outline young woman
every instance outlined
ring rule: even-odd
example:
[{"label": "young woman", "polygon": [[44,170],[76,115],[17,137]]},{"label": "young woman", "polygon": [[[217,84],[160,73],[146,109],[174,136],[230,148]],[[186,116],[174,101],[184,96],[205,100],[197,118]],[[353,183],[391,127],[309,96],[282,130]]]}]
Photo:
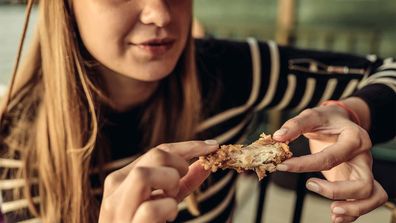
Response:
[{"label": "young woman", "polygon": [[[290,159],[279,167],[279,171],[323,171],[328,180],[310,179],[306,185],[309,189],[337,201],[332,206],[332,218],[334,222],[350,222],[384,203],[388,197],[371,173],[370,139],[366,129],[375,143],[394,137],[394,109],[391,105],[396,90],[394,63],[335,53],[310,51],[278,46],[272,42],[209,40],[194,40],[191,35],[192,11],[192,0],[100,0],[41,0],[38,31],[23,66],[18,73],[3,120],[1,132],[1,189],[3,201],[1,208],[8,222],[140,222],[226,222],[231,220],[234,203],[236,173],[229,171],[220,171],[210,176],[193,158],[213,151],[221,144],[242,142],[254,123],[254,116],[269,109],[300,111],[330,99],[347,98],[340,102],[328,102],[326,106],[305,110],[285,124],[274,136],[279,141],[290,141],[303,134],[311,140],[312,155]],[[195,190],[199,204],[200,216],[192,216],[182,199]],[[375,99],[378,94],[382,94],[383,100]],[[384,113],[377,115],[378,110]]]}]

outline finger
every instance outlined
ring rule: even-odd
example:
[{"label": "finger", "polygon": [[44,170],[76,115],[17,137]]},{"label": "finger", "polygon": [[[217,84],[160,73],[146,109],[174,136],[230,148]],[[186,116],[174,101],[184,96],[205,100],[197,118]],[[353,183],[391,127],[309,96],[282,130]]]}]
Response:
[{"label": "finger", "polygon": [[297,138],[305,132],[309,132],[318,127],[322,125],[323,119],[318,111],[314,109],[306,109],[299,114],[295,117],[286,121],[280,129],[274,133],[273,137],[275,140],[284,142],[287,141],[292,141]]},{"label": "finger", "polygon": [[219,146],[218,142],[215,140],[207,140],[205,141],[192,141],[173,143],[166,144],[162,144],[156,147],[163,150],[180,156],[186,160],[190,160],[191,159],[199,156],[208,154],[217,150]]},{"label": "finger", "polygon": [[177,201],[181,201],[182,200],[198,188],[205,180],[209,176],[211,171],[209,170],[205,170],[202,166],[201,161],[198,160],[191,165],[187,174],[181,179],[180,186],[180,190],[178,195],[177,196]]},{"label": "finger", "polygon": [[343,215],[333,215],[332,218],[332,222],[335,223],[348,223],[356,221],[356,220],[358,217],[347,216]]},{"label": "finger", "polygon": [[168,196],[175,197],[179,191],[179,184],[180,176],[175,169],[168,167],[135,167],[122,183],[116,192],[107,198],[107,202],[120,207],[117,211],[117,215],[121,217],[121,219],[131,219],[131,218],[141,203],[149,199],[151,195],[152,189],[162,189]]},{"label": "finger", "polygon": [[343,162],[350,160],[358,154],[362,152],[361,147],[362,146],[360,138],[356,132],[346,130],[341,132],[336,143],[329,146],[325,148],[321,151],[313,154],[292,158],[285,161],[281,165],[278,170],[282,171],[297,172],[315,172],[324,170],[328,170],[338,165]]},{"label": "finger", "polygon": [[[218,149],[219,145],[216,140],[208,140],[204,141],[190,141],[174,143],[162,144],[154,148],[131,163],[119,170],[112,174],[118,176],[116,177],[123,180],[136,165],[143,166],[160,166],[158,165],[176,167],[177,170],[179,170],[181,176],[185,175],[188,170],[188,165],[187,161],[195,157],[213,152]],[[176,158],[179,155],[182,159]],[[172,156],[176,154],[177,156]]]},{"label": "finger", "polygon": [[386,193],[379,183],[376,181],[374,181],[374,187],[372,195],[366,199],[361,200],[345,201],[339,201],[333,202],[331,206],[332,212],[333,214],[344,215],[354,217],[358,217],[367,213],[384,204],[388,199],[388,197]]},{"label": "finger", "polygon": [[329,182],[329,181],[316,178],[312,178],[307,181],[306,186],[309,190],[319,194],[332,200],[360,199],[365,199],[371,195],[373,187],[373,182],[371,178],[369,179],[353,180],[343,181]]},{"label": "finger", "polygon": [[158,148],[154,148],[149,151],[144,155],[142,157],[140,161],[136,163],[135,163],[134,167],[155,167],[162,166],[175,168],[179,173],[181,177],[182,176],[186,174],[188,170],[188,163],[186,160],[179,156],[163,150]]},{"label": "finger", "polygon": [[132,223],[141,223],[145,222],[156,223],[163,223],[167,221],[173,221],[176,219],[178,211],[177,207],[177,203],[175,199],[169,198],[162,198],[164,199],[153,200],[147,201],[140,205],[135,214],[133,218]]}]

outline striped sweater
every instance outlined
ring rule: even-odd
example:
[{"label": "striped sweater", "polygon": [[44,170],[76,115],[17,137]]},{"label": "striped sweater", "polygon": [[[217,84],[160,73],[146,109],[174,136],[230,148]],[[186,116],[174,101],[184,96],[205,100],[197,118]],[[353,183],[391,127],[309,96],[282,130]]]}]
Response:
[{"label": "striped sweater", "polygon": [[[290,47],[278,46],[273,42],[259,42],[253,39],[238,42],[225,40],[206,39],[196,41],[196,49],[198,73],[201,83],[204,120],[199,124],[197,138],[203,139],[212,138],[223,144],[243,142],[252,130],[259,124],[256,117],[266,111],[273,110],[298,112],[305,108],[316,106],[326,100],[343,98],[353,95],[366,101],[370,108],[372,123],[369,133],[374,144],[394,138],[396,131],[396,63],[392,58],[383,60],[373,56],[362,57],[345,54],[298,49]],[[180,212],[175,222],[227,222],[231,220],[235,199],[235,186],[236,174],[231,171],[217,171],[201,187],[197,194],[201,215],[195,218],[187,211],[185,203],[179,204]],[[134,148],[141,135],[137,129],[138,117],[145,108],[139,107],[126,112],[120,113],[108,110],[105,114],[106,118],[100,133],[112,149],[110,155],[112,160],[102,168],[108,173],[124,166],[134,160],[139,152],[127,148]],[[0,179],[0,190],[3,197],[1,208],[7,222],[22,222],[27,223],[40,222],[39,218],[34,218],[27,212],[27,200],[15,200],[6,194],[9,190],[24,185],[20,179]],[[92,186],[97,189],[93,191],[99,198],[102,192],[98,168],[92,168]],[[2,158],[0,164],[0,173],[6,168],[21,168],[22,164],[19,160]],[[34,202],[39,204],[41,196],[34,197]]]}]

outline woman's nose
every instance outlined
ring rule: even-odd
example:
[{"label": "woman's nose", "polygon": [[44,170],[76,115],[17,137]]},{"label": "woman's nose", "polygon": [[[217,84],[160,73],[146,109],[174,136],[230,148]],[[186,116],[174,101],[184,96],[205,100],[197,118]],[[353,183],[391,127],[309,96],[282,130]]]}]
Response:
[{"label": "woman's nose", "polygon": [[159,27],[164,27],[168,24],[170,23],[171,19],[170,10],[169,12],[169,7],[166,2],[166,0],[144,0],[144,6],[141,12],[140,19],[143,24],[153,24]]}]

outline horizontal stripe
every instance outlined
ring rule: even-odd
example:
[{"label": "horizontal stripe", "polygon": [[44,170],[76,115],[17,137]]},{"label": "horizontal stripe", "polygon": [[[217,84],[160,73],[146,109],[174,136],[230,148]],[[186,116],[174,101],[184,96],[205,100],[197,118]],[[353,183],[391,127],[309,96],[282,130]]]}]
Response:
[{"label": "horizontal stripe", "polygon": [[[368,82],[366,86],[372,84],[382,84],[388,86],[390,88],[396,93],[396,80],[389,78],[379,78],[381,79],[376,79]],[[363,85],[362,87],[364,87]]]},{"label": "horizontal stripe", "polygon": [[[15,188],[22,187],[26,185],[26,180],[24,179],[15,179],[11,180],[1,180],[0,183],[0,190],[6,190]],[[38,179],[36,178],[34,178],[30,180],[31,185],[32,184],[38,184]]]},{"label": "horizontal stripe", "polygon": [[[373,80],[377,80],[383,78],[389,77],[390,78],[394,78],[393,80],[396,80],[396,71],[389,71],[388,70],[384,71],[378,72],[367,77],[361,80],[361,81],[358,86],[358,89],[360,89],[365,86],[372,82]],[[391,80],[393,79],[389,79]]]},{"label": "horizontal stripe", "polygon": [[[18,210],[23,208],[27,208],[29,203],[27,199],[20,199],[22,200],[18,200],[7,202],[3,202],[1,205],[1,209],[2,213],[6,213]],[[33,203],[37,204],[38,203],[40,202],[40,197],[33,197]]]},{"label": "horizontal stripe", "polygon": [[390,63],[388,64],[384,64],[378,68],[379,70],[390,69],[396,69],[396,63]]},{"label": "horizontal stripe", "polygon": [[251,92],[248,101],[242,106],[233,108],[228,110],[209,118],[201,123],[197,128],[197,132],[201,132],[209,128],[227,120],[240,114],[246,111],[252,106],[257,99],[259,91],[261,80],[261,76],[260,53],[257,41],[253,38],[249,38],[247,42],[248,42],[251,50],[252,60],[253,73],[252,84]]},{"label": "horizontal stripe", "polygon": [[0,159],[0,167],[13,168],[22,168],[23,166],[23,162],[21,160],[9,159]]},{"label": "horizontal stripe", "polygon": [[38,218],[34,218],[32,219],[21,221],[17,222],[19,223],[41,223],[41,220]]},{"label": "horizontal stripe", "polygon": [[226,142],[234,136],[239,133],[242,128],[247,124],[250,119],[251,118],[247,117],[241,123],[224,133],[216,137],[213,138],[216,139],[219,144],[222,144]]},{"label": "horizontal stripe", "polygon": [[385,71],[381,71],[376,73],[369,76],[366,80],[377,79],[375,78],[386,77],[395,77],[396,79],[396,71],[391,71],[387,70]]},{"label": "horizontal stripe", "polygon": [[235,193],[236,186],[234,185],[227,195],[226,197],[221,204],[216,207],[211,211],[201,216],[189,221],[186,221],[186,223],[197,223],[210,222],[210,220],[214,218],[220,214],[227,206],[231,200]]}]

